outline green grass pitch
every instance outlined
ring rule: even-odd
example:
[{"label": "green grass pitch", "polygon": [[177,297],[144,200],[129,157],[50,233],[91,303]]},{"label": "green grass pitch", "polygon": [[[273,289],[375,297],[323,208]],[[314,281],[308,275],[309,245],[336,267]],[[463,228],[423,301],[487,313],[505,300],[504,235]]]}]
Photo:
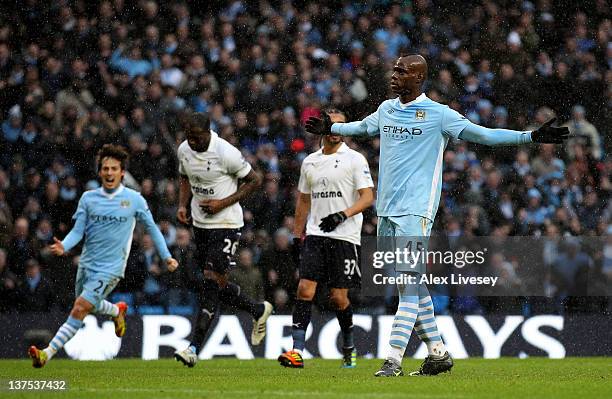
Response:
[{"label": "green grass pitch", "polygon": [[[148,398],[292,398],[408,398],[423,399],[446,398],[522,398],[612,398],[612,361],[608,358],[570,358],[555,360],[540,358],[518,359],[512,357],[493,360],[477,359],[457,360],[453,372],[433,377],[373,378],[373,374],[381,364],[380,360],[358,359],[358,368],[350,370],[340,369],[338,360],[308,359],[304,370],[286,369],[271,360],[253,360],[217,359],[200,361],[192,370],[171,359],[148,361],[132,359],[99,362],[83,362],[59,359],[54,360],[42,369],[33,369],[27,360],[0,360],[0,397],[5,398]],[[23,392],[7,391],[8,380],[67,380],[69,390],[62,392]],[[404,370],[409,371],[418,368],[420,361],[413,359],[404,359]]]}]

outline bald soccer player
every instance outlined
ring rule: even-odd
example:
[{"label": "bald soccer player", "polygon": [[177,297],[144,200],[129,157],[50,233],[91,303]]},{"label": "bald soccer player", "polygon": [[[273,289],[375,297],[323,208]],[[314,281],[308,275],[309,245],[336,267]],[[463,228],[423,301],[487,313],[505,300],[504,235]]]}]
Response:
[{"label": "bald soccer player", "polygon": [[[390,237],[396,247],[407,247],[413,239],[417,248],[426,249],[434,218],[438,208],[441,190],[443,153],[450,138],[463,140],[491,146],[518,145],[530,143],[549,143],[560,144],[569,136],[568,128],[553,127],[554,118],[535,131],[517,131],[502,129],[489,129],[472,123],[459,113],[428,98],[422,91],[423,84],[427,78],[428,68],[425,60],[420,54],[399,57],[393,69],[390,86],[396,98],[384,101],[375,112],[360,121],[345,123],[332,123],[327,115],[323,114],[321,118],[310,118],[305,126],[307,132],[320,135],[369,136],[380,136],[380,153],[377,204],[379,241],[382,237]],[[452,369],[453,361],[442,340],[435,321],[433,304],[426,284],[409,284],[399,286],[399,305],[395,316],[385,361],[375,376],[403,376],[401,362],[413,329],[428,348],[428,354],[419,370],[409,375],[435,375]],[[424,272],[424,264],[413,265],[396,264],[395,273],[420,274]]]}]

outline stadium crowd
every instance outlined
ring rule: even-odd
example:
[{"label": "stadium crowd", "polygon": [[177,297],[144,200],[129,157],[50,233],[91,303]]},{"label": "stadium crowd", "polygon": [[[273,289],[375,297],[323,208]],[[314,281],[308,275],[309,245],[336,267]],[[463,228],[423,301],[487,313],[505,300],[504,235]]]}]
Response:
[{"label": "stadium crowd", "polygon": [[[190,312],[194,300],[188,286],[199,275],[189,228],[176,223],[178,193],[176,148],[184,139],[180,115],[190,110],[209,113],[214,131],[239,148],[264,179],[263,189],[243,203],[245,224],[233,276],[251,297],[272,301],[279,312],[290,310],[297,283],[297,268],[291,255],[293,214],[300,164],[306,155],[318,149],[318,138],[304,133],[303,121],[331,107],[345,111],[350,121],[363,118],[390,95],[388,82],[393,63],[401,53],[420,53],[428,60],[431,72],[425,91],[430,98],[445,103],[483,126],[528,130],[554,117],[571,129],[571,139],[563,146],[546,145],[515,148],[490,148],[450,141],[445,156],[442,199],[433,232],[450,240],[459,236],[612,236],[610,196],[612,91],[612,21],[608,1],[523,1],[487,0],[462,2],[429,0],[356,2],[348,1],[180,1],[124,0],[39,2],[27,0],[15,8],[4,2],[0,11],[0,311],[42,311],[71,305],[78,254],[54,259],[46,248],[54,236],[62,239],[72,226],[71,218],[82,191],[99,187],[93,158],[103,143],[121,143],[132,155],[124,184],[141,191],[181,268],[169,274],[155,252],[150,237],[137,228],[124,280],[114,295],[130,300],[140,312]],[[549,300],[522,297],[516,312],[538,311],[533,303],[544,304],[540,311],[609,311],[612,303],[604,296],[612,283],[612,239],[587,255],[577,244],[549,261]],[[508,300],[477,297],[445,290],[437,300],[436,313],[508,311]],[[345,141],[366,155],[376,182],[379,143],[376,139]],[[496,260],[510,287],[522,285],[516,274],[519,263],[501,250]],[[598,283],[589,293],[603,296],[596,299],[576,299],[575,283],[582,272]],[[365,213],[363,235],[376,235],[375,208]],[[384,311],[384,300],[356,299],[370,311]]]}]

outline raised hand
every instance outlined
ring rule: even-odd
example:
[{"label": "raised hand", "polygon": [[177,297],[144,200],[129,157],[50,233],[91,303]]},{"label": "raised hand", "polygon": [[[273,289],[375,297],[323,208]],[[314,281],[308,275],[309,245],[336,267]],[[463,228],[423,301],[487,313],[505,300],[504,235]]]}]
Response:
[{"label": "raised hand", "polygon": [[535,143],[540,143],[561,144],[564,140],[568,139],[569,133],[568,127],[555,127],[551,126],[556,120],[556,118],[552,118],[552,119],[543,124],[541,127],[533,131],[531,135],[532,141]]},{"label": "raised hand", "polygon": [[332,123],[328,113],[323,113],[321,118],[311,117],[307,120],[305,124],[305,128],[306,132],[313,134],[322,135],[332,135],[331,128]]}]

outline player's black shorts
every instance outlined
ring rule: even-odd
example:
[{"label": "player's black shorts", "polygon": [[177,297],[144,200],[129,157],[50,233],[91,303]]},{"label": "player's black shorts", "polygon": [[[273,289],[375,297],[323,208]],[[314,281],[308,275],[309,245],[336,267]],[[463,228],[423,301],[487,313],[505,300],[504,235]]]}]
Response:
[{"label": "player's black shorts", "polygon": [[235,266],[235,255],[238,245],[241,233],[239,229],[205,229],[194,227],[193,228],[195,241],[197,250],[196,260],[199,266],[206,270],[210,270],[222,274],[226,273]]},{"label": "player's black shorts", "polygon": [[360,246],[343,240],[326,237],[310,235],[306,237],[301,255],[300,265],[299,270],[301,279],[306,279],[326,284],[328,288],[357,288],[361,285],[360,256]]}]

